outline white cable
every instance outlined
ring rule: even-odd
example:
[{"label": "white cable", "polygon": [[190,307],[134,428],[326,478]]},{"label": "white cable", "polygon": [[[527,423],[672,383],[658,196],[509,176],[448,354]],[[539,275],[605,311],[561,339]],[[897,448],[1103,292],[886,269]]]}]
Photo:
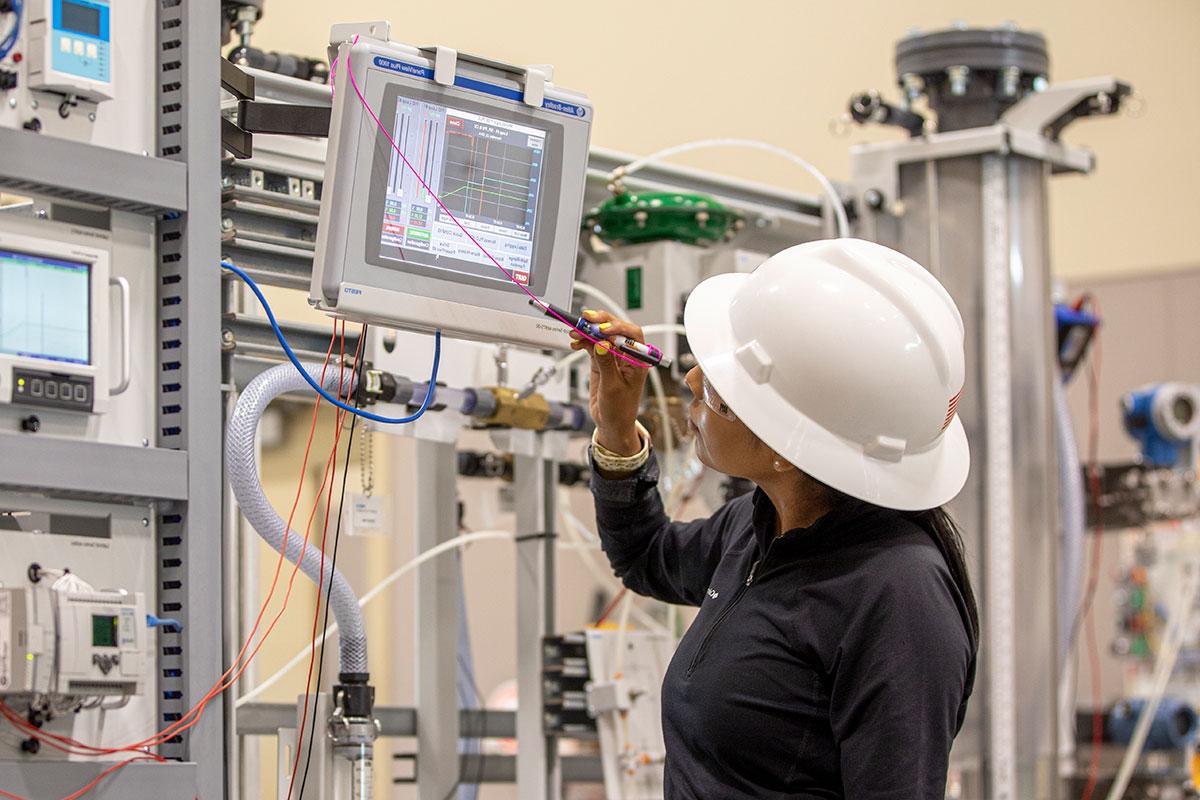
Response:
[{"label": "white cable", "polygon": [[627,318],[628,313],[624,306],[596,287],[590,284],[576,280],[573,285],[573,290],[587,296],[613,313],[619,315],[622,319]]},{"label": "white cable", "polygon": [[57,592],[68,593],[93,593],[96,591],[91,584],[81,578],[77,574],[70,572],[65,572],[51,585],[51,589]]},{"label": "white cable", "polygon": [[[620,675],[623,671],[629,615],[633,605],[634,592],[629,592],[626,597],[621,612],[615,645],[617,650],[616,675]],[[669,519],[674,517],[679,510],[683,497],[684,474],[672,475],[673,487],[670,492],[664,507],[664,511]],[[681,464],[686,465],[694,453],[694,440]],[[671,627],[667,627],[664,632],[673,642],[675,630]],[[663,626],[656,624],[655,628],[660,632],[664,630]],[[675,607],[671,604],[667,603],[668,610]]]},{"label": "white cable", "polygon": [[737,138],[716,138],[690,142],[663,149],[614,170],[609,177],[610,184],[628,176],[650,164],[678,154],[696,150],[717,147],[745,147],[775,154],[793,162],[804,169],[818,181],[826,195],[835,217],[838,237],[843,238],[849,236],[849,223],[841,198],[832,184],[824,174],[808,161],[784,148],[763,141]]},{"label": "white cable", "polygon": [[[455,549],[460,549],[472,543],[487,540],[512,540],[515,536],[509,531],[483,531],[461,535],[426,550],[387,576],[358,600],[358,605],[362,607],[385,591],[402,576],[438,556]],[[237,709],[252,701],[281,680],[288,672],[310,656],[311,648],[322,644],[326,638],[337,630],[338,626],[335,622],[310,643],[302,648],[290,661],[253,689],[239,697],[234,704]]]},{"label": "white cable", "polygon": [[[611,571],[600,564],[594,552],[594,547],[587,546],[582,531],[586,531],[590,536],[598,539],[595,534],[573,515],[563,517],[568,523],[567,528],[582,546],[576,550],[584,564],[595,580],[602,585],[606,585],[615,593],[621,590],[621,584]],[[655,632],[668,633],[667,629],[639,606],[635,604],[631,612],[641,625]],[[559,506],[564,509],[566,499],[560,495]]]},{"label": "white cable", "polygon": [[600,548],[600,538],[566,506],[565,491],[560,492],[559,509],[566,523],[580,534],[581,544],[591,548]]},{"label": "white cable", "polygon": [[1172,622],[1157,659],[1151,692],[1139,717],[1117,774],[1107,796],[1107,800],[1119,800],[1123,797],[1145,744],[1152,723],[1164,695],[1189,628],[1200,590],[1200,565],[1187,564],[1184,569],[1191,568],[1187,578],[1186,588],[1182,593],[1182,602],[1177,612],[1172,615]]}]

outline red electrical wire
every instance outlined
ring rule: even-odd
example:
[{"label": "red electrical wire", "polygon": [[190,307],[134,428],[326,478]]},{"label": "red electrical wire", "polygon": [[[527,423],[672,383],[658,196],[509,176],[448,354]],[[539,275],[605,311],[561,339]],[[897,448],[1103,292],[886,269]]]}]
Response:
[{"label": "red electrical wire", "polygon": [[[41,729],[22,717],[5,703],[0,702],[0,713],[16,728],[21,732],[46,744],[52,748],[69,755],[94,756],[107,754],[103,749],[77,743],[70,739]],[[152,754],[148,754],[137,748],[125,748],[125,750],[141,755],[150,755],[161,761],[166,761],[162,757]]]},{"label": "red electrical wire", "polygon": [[[309,701],[312,689],[311,684],[316,651],[315,645],[320,616],[325,556],[333,489],[336,482],[336,455],[346,412],[339,409],[336,418],[336,427],[333,445],[326,469],[333,463],[333,474],[329,479],[320,549],[320,568],[317,583],[316,599],[310,645],[310,657],[305,684],[303,711],[287,795],[290,800],[295,782],[309,707]],[[352,370],[356,375],[362,350],[364,337],[360,337],[354,356]],[[344,364],[344,323],[343,321],[341,351],[341,359]],[[339,397],[343,388],[339,378]],[[348,459],[342,470],[349,469]],[[320,497],[320,489],[316,496]],[[322,489],[326,488],[323,481]]]},{"label": "red electrical wire", "polygon": [[621,600],[626,594],[628,590],[626,587],[622,587],[618,593],[614,597],[603,611],[594,624],[594,628],[602,625],[615,609]]},{"label": "red electrical wire", "polygon": [[[311,523],[315,515],[316,506],[314,505],[306,525],[306,529],[303,546],[297,562],[293,566],[286,591],[282,602],[282,606],[272,619],[266,630],[262,635],[252,651],[245,661],[231,678],[224,680],[210,692],[209,696],[202,701],[194,711],[196,711],[195,719],[193,719],[184,726],[180,728],[178,732],[182,732],[191,728],[198,722],[200,712],[202,712],[204,706],[214,697],[229,687],[241,676],[257,654],[281,618],[287,607],[294,585],[295,579],[299,570],[299,565],[309,545],[309,535],[311,531]],[[256,623],[242,651],[244,653],[245,647],[249,645],[250,639],[258,628],[258,624],[266,610],[266,606],[270,599],[275,587],[275,582],[273,581],[271,594],[269,593],[262,609],[260,609],[259,619]],[[329,463],[327,460],[325,475],[325,480],[322,481],[322,485],[318,490],[318,496],[324,488],[325,482],[328,478]],[[282,562],[283,555],[282,550],[277,562],[276,579],[277,580],[280,566]],[[236,663],[226,672],[226,676],[235,668]],[[178,725],[186,720],[188,715],[184,715],[186,717],[175,724]],[[343,321],[342,326],[343,334],[345,324]],[[291,517],[289,520],[288,530],[290,528]],[[330,354],[332,350],[332,341],[331,343]],[[322,382],[323,382],[324,373],[323,371]]]},{"label": "red electrical wire", "polygon": [[[279,552],[271,584],[253,626],[236,658],[207,695],[186,714],[154,738],[169,738],[194,726],[208,703],[236,681],[256,654],[278,620],[277,615],[250,656],[231,679],[230,674],[242,661],[250,644],[254,639],[276,590],[284,561],[284,548]],[[318,395],[314,402],[308,438],[300,470],[300,477],[285,530],[291,530],[302,492],[322,398]],[[329,344],[322,368],[321,383],[323,383],[338,335],[338,321],[334,321],[334,332]],[[294,567],[280,613],[286,608],[291,587],[299,563]],[[306,537],[301,557],[308,546]],[[193,722],[187,723],[188,718],[194,716]]]},{"label": "red electrical wire", "polygon": [[[205,697],[178,720],[156,735],[134,745],[139,746],[154,746],[188,730],[196,725],[208,703],[240,678],[263,644],[286,609],[299,565],[299,560],[294,565],[281,607],[253,650],[243,663],[246,651],[255,636],[277,588],[286,549],[281,547],[271,585],[250,633],[234,661]],[[300,479],[285,530],[290,531],[302,492],[321,399],[319,395],[314,403],[309,435],[301,467]],[[333,346],[337,339],[337,320],[322,369],[322,385],[332,354]],[[300,555],[301,559],[308,546],[307,532]],[[236,668],[236,673],[229,677]]]},{"label": "red electrical wire", "polygon": [[[1096,636],[1093,602],[1101,573],[1103,526],[1100,503],[1101,485],[1099,473],[1098,453],[1100,412],[1099,407],[1099,381],[1101,362],[1100,336],[1098,326],[1093,341],[1089,378],[1088,481],[1095,524],[1093,534],[1091,558],[1084,610],[1087,627],[1086,635],[1089,654],[1089,666],[1092,703],[1092,742],[1087,781],[1082,794],[1082,800],[1091,800],[1098,781],[1103,730],[1103,716],[1101,706],[1100,657]],[[1093,301],[1097,317],[1100,312]]]},{"label": "red electrical wire", "polygon": [[[245,663],[241,663],[247,648],[253,640],[277,587],[286,548],[280,551],[271,585],[251,631],[234,661],[203,699],[196,704],[178,720],[158,733],[140,742],[116,748],[93,747],[67,737],[36,729],[38,739],[86,751],[80,755],[105,755],[138,750],[144,747],[154,747],[196,725],[208,703],[236,681],[254,658],[286,608],[299,563],[294,565],[282,606]],[[300,471],[300,479],[289,516],[286,530],[290,530],[301,496],[321,401],[319,394],[314,402],[310,430]],[[155,754],[137,756],[118,763],[103,772],[92,782],[64,800],[75,800],[97,786],[103,778],[125,765],[140,760],[165,760]],[[334,322],[334,334],[331,338],[322,369],[322,384],[326,373],[337,336],[337,321]],[[0,795],[24,800],[18,796],[0,790]],[[232,678],[228,677],[240,663],[241,667]],[[301,558],[308,545],[307,531]],[[11,713],[7,706],[0,702],[0,708]],[[12,723],[13,719],[6,712],[4,716]],[[14,723],[19,729],[28,730],[21,725]],[[341,322],[343,338],[345,323]]]}]

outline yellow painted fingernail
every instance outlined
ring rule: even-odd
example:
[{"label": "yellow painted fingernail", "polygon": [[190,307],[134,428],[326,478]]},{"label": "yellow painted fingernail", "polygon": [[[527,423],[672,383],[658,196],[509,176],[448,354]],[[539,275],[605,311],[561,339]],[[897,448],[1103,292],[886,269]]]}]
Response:
[{"label": "yellow painted fingernail", "polygon": [[600,324],[599,329],[602,331],[606,331],[612,327],[612,323],[607,322]]},{"label": "yellow painted fingernail", "polygon": [[590,317],[596,315],[597,313],[595,310],[583,309],[582,314],[586,317]]},{"label": "yellow painted fingernail", "polygon": [[601,356],[605,355],[610,351],[607,345],[603,343],[598,343],[595,347],[595,351],[597,355]]}]

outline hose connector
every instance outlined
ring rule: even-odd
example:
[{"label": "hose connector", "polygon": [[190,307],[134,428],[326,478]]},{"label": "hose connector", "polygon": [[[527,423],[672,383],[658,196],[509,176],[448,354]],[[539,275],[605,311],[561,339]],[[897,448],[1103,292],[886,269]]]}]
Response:
[{"label": "hose connector", "polygon": [[370,800],[373,789],[373,745],[381,730],[380,722],[373,716],[374,692],[367,673],[339,673],[339,683],[333,687],[333,700],[334,710],[327,725],[334,755],[350,761],[352,765],[352,778],[351,797],[357,800]]},{"label": "hose connector", "polygon": [[542,394],[534,394],[521,398],[516,390],[503,387],[486,387],[479,391],[491,394],[495,401],[494,410],[490,415],[480,420],[485,424],[530,430],[545,430],[550,419],[550,406],[548,401]]}]

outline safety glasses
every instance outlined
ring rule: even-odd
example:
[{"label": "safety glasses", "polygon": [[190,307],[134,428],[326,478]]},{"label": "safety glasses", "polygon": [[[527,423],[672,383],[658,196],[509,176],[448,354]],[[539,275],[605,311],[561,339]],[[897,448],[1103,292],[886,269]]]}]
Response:
[{"label": "safety glasses", "polygon": [[705,404],[718,415],[731,421],[736,420],[736,416],[711,385],[706,376],[702,376],[702,398]]}]

